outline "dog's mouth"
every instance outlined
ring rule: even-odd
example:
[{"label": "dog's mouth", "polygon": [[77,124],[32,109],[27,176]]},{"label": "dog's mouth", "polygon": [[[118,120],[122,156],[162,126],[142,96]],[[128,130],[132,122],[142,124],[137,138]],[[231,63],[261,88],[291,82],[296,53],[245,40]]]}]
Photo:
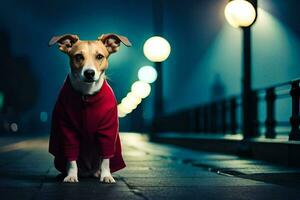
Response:
[{"label": "dog's mouth", "polygon": [[91,83],[98,82],[103,74],[104,72],[104,71],[103,69],[100,73],[99,78],[98,79],[92,78],[91,79],[85,78],[84,77],[83,82],[87,83]]},{"label": "dog's mouth", "polygon": [[77,81],[88,84],[92,84],[99,81],[104,72],[104,71],[103,69],[100,73],[99,78],[97,76],[97,80],[96,77],[90,78],[85,77],[83,76],[78,72],[74,72],[74,71],[71,73],[72,75]]},{"label": "dog's mouth", "polygon": [[97,81],[93,79],[92,79],[84,79],[83,82],[88,83],[92,83]]}]

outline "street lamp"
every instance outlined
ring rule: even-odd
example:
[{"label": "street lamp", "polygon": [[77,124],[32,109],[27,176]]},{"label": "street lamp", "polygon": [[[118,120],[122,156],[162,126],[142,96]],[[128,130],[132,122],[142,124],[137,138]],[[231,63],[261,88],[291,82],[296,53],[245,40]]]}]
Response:
[{"label": "street lamp", "polygon": [[243,68],[242,75],[243,73],[242,82],[242,96],[243,118],[243,133],[245,138],[249,138],[253,137],[257,135],[257,131],[255,128],[255,118],[254,114],[255,112],[253,107],[254,101],[254,97],[253,92],[251,86],[251,27],[254,23],[257,17],[257,0],[230,0],[226,6],[224,11],[225,17],[229,24],[236,28],[241,28],[243,32]]},{"label": "street lamp", "polygon": [[256,18],[256,10],[254,6],[249,2],[245,0],[232,0],[234,1],[230,1],[226,6],[224,11],[225,17],[229,24],[234,27],[236,28],[241,27],[247,27],[252,25]]},{"label": "street lamp", "polygon": [[162,115],[163,111],[163,97],[162,99],[163,94],[162,75],[163,77],[162,70],[162,62],[166,60],[170,54],[171,50],[171,47],[168,41],[162,37],[158,36],[153,36],[146,41],[143,48],[144,54],[149,60],[155,63],[155,68],[157,72],[157,79],[155,83],[154,109],[154,117],[159,117]]}]

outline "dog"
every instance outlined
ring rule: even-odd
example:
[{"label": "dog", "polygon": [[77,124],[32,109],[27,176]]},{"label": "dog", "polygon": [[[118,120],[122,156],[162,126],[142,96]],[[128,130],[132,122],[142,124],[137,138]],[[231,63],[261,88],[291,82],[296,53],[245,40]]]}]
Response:
[{"label": "dog", "polygon": [[130,48],[131,44],[126,37],[115,34],[102,34],[97,40],[89,41],[80,40],[77,35],[69,34],[58,36],[53,36],[49,42],[49,47],[57,43],[60,51],[68,55],[70,60],[70,71],[60,92],[52,113],[51,130],[49,144],[49,151],[54,157],[54,164],[57,170],[64,174],[63,182],[78,182],[78,177],[91,176],[99,178],[100,182],[109,183],[115,183],[112,173],[125,167],[126,166],[121,153],[121,145],[118,130],[118,123],[117,102],[113,91],[107,82],[105,76],[105,71],[108,67],[108,59],[110,55],[118,51],[121,43]]}]

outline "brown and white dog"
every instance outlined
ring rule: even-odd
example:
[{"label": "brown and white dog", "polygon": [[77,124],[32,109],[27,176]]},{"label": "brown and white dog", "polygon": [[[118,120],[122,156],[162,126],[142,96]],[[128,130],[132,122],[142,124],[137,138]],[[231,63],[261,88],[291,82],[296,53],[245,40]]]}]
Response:
[{"label": "brown and white dog", "polygon": [[70,59],[70,63],[71,71],[70,76],[73,87],[84,94],[92,94],[100,90],[102,84],[105,77],[104,73],[108,66],[108,57],[113,53],[117,52],[119,48],[121,42],[125,45],[129,47],[132,45],[126,37],[115,34],[104,34],[100,36],[97,40],[91,41],[81,41],[77,35],[67,34],[60,36],[54,36],[49,42],[49,46],[53,45],[58,43],[60,50],[68,55]]},{"label": "brown and white dog", "polygon": [[[60,50],[68,55],[70,59],[70,68],[69,79],[72,87],[77,91],[83,95],[94,95],[100,90],[104,83],[105,79],[105,71],[108,67],[108,59],[111,54],[117,52],[121,43],[127,46],[131,46],[131,44],[126,37],[115,34],[102,34],[97,40],[91,41],[81,41],[77,35],[68,34],[60,36],[54,36],[49,42],[49,46],[56,44],[58,44]],[[94,175],[100,178],[100,182],[110,183],[114,183],[115,181],[111,174],[110,167],[110,158],[104,158],[99,157],[99,170]],[[76,160],[69,160],[66,166],[66,177],[64,178],[64,182],[78,182],[78,168]]]}]

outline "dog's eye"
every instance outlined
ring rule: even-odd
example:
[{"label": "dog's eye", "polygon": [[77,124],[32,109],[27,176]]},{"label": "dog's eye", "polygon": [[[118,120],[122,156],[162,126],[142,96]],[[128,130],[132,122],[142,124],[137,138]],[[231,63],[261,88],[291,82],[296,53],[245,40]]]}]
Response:
[{"label": "dog's eye", "polygon": [[81,54],[76,54],[75,56],[75,60],[78,62],[80,62],[84,60],[84,56]]},{"label": "dog's eye", "polygon": [[97,54],[96,57],[97,60],[101,60],[104,56],[100,54]]}]

